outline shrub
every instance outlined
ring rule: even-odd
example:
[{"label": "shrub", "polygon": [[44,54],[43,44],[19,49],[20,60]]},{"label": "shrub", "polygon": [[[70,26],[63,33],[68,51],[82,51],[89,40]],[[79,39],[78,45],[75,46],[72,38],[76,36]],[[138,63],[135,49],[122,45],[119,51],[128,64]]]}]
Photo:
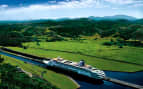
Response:
[{"label": "shrub", "polygon": [[30,77],[26,74],[22,72],[19,72],[16,66],[13,66],[9,64],[2,64],[4,65],[0,65],[1,80],[0,89],[60,89],[58,88],[50,83],[50,82],[47,81],[38,77],[34,76],[32,78]]},{"label": "shrub", "polygon": [[119,45],[118,43],[119,48],[123,48],[123,44],[121,42]]},{"label": "shrub", "polygon": [[125,44],[129,46],[134,46],[143,47],[143,43],[140,41],[125,41]]},{"label": "shrub", "polygon": [[114,42],[104,42],[103,45],[105,45],[109,46],[114,45]]},{"label": "shrub", "polygon": [[4,60],[5,59],[1,57],[1,54],[0,57],[0,62],[1,64]]},{"label": "shrub", "polygon": [[65,39],[63,37],[59,36],[56,36],[52,37],[47,37],[49,38],[45,41],[50,42],[59,41],[63,41]]}]

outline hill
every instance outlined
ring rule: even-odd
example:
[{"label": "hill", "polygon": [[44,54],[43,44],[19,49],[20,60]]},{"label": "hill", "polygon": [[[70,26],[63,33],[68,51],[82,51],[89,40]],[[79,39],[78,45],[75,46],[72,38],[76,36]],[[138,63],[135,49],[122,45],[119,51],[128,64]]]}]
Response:
[{"label": "hill", "polygon": [[[64,18],[50,19],[44,19],[30,20],[25,20],[13,21],[15,20],[7,21],[0,21],[0,24],[8,24],[23,23],[39,23],[51,21],[55,21],[60,22],[64,21],[68,21],[72,20],[70,21],[74,20],[78,20],[83,18],[70,18],[66,17]],[[133,21],[138,20],[140,20],[136,18],[131,16],[123,15],[116,15],[114,16],[109,16],[99,17],[91,16],[84,19],[99,21],[104,20],[108,20],[108,21],[112,20],[112,21],[124,19],[125,20]]]},{"label": "hill", "polygon": [[137,20],[137,18],[131,16],[123,15],[116,15],[114,16],[110,16],[98,17],[90,16],[89,19],[96,20],[118,20],[123,19],[131,21]]}]

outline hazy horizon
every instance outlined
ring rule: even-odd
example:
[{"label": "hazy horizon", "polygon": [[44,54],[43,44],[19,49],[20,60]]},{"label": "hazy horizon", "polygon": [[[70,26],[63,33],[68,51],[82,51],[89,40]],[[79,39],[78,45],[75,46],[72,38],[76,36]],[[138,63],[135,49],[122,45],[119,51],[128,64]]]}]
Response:
[{"label": "hazy horizon", "polygon": [[110,16],[119,15],[125,15],[132,16],[138,18],[143,18],[143,1],[141,0],[18,0],[0,0],[0,19],[1,21],[6,20],[33,20],[44,19],[48,19],[67,18],[76,18],[93,16],[98,17]]}]

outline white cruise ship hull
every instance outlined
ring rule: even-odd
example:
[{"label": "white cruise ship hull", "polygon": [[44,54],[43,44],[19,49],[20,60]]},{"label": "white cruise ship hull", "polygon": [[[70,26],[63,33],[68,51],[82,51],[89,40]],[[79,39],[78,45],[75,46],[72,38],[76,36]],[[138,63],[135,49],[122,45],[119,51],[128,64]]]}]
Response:
[{"label": "white cruise ship hull", "polygon": [[85,76],[96,79],[103,79],[105,77],[105,73],[104,72],[100,70],[95,68],[91,69],[89,69],[85,67],[75,66],[71,64],[73,63],[70,64],[71,63],[67,63],[69,64],[60,62],[56,61],[50,60],[49,61],[45,60],[42,62],[44,63],[48,66],[58,68],[69,71],[77,73],[77,74]]}]

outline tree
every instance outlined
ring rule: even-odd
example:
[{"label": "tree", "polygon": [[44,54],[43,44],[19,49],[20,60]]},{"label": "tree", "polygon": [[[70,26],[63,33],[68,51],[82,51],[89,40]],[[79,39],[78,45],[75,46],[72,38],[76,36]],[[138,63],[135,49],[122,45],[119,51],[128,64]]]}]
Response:
[{"label": "tree", "polygon": [[41,71],[41,76],[43,79],[44,74],[48,72],[47,71],[43,71],[42,73]]},{"label": "tree", "polygon": [[0,62],[1,64],[4,60],[4,57],[3,59],[1,54],[0,57]]},{"label": "tree", "polygon": [[132,38],[132,34],[135,30],[131,28],[127,27],[121,27],[117,30],[119,30],[119,37],[125,40],[127,40],[131,38]]},{"label": "tree", "polygon": [[7,46],[21,46],[22,45],[23,37],[22,33],[15,31],[11,31],[7,32],[4,32],[0,37],[0,45]]},{"label": "tree", "polygon": [[133,33],[137,31],[137,30],[143,26],[140,25],[133,24],[125,27],[119,27],[118,31],[119,33],[119,37],[124,38],[122,39],[127,40],[133,37]]},{"label": "tree", "polygon": [[22,72],[19,72],[16,66],[13,66],[9,64],[2,64],[4,65],[0,65],[0,70],[1,78],[0,89],[60,89],[58,88],[47,81],[38,77],[34,76],[32,78],[30,77],[26,74]]},{"label": "tree", "polygon": [[133,33],[133,38],[136,40],[143,41],[143,28],[141,28],[139,29]]}]

